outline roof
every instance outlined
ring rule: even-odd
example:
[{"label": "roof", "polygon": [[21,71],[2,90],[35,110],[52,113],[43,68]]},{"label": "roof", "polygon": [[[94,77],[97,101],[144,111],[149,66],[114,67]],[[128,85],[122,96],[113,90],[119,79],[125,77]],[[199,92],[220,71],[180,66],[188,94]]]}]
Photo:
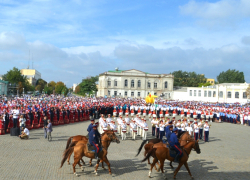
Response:
[{"label": "roof", "polygon": [[8,84],[8,81],[6,81],[0,80],[0,83],[3,83]]},{"label": "roof", "polygon": [[107,72],[120,73],[124,71],[125,70],[116,70],[118,71],[114,70],[110,70]]}]

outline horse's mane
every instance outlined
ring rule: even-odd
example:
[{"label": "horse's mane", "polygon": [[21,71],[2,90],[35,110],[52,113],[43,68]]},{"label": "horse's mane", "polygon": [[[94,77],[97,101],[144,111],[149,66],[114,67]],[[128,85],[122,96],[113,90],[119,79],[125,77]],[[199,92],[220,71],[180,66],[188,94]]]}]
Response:
[{"label": "horse's mane", "polygon": [[182,131],[179,135],[179,132],[177,138],[180,139],[182,135],[185,135],[183,134],[187,133],[187,131]]},{"label": "horse's mane", "polygon": [[115,131],[111,130],[108,130],[104,132],[100,135],[102,136],[106,134],[113,133]]}]

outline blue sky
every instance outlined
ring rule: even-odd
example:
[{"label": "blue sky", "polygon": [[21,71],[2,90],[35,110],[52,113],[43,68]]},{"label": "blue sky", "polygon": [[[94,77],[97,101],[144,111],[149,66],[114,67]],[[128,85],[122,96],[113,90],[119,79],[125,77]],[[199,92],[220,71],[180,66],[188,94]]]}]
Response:
[{"label": "blue sky", "polygon": [[230,69],[235,69],[244,72],[246,82],[250,82],[250,74],[248,70],[250,63],[250,31],[250,0],[214,0],[208,1],[188,0],[161,0],[157,1],[149,0],[135,0],[131,1],[123,0],[97,0],[93,1],[71,0],[64,1],[60,0],[25,0],[21,1],[7,0],[0,0],[0,74],[4,74],[15,65],[20,69],[28,67],[29,60],[29,53],[34,62],[34,68],[42,73],[42,78],[48,81],[52,80],[65,82],[70,87],[74,83],[80,82],[82,78],[99,74],[108,70],[113,70],[116,66],[120,69],[135,69],[152,73],[168,73],[179,70],[192,71],[204,74],[208,78],[215,78],[221,72]]}]

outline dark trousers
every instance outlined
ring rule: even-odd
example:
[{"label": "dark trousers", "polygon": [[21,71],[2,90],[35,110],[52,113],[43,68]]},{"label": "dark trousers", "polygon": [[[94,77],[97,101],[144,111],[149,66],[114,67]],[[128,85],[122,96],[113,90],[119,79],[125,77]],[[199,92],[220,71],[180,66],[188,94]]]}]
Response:
[{"label": "dark trousers", "polygon": [[5,135],[7,130],[9,123],[9,121],[4,121]]},{"label": "dark trousers", "polygon": [[14,126],[12,127],[16,128],[17,126],[17,118],[13,118],[13,124]]},{"label": "dark trousers", "polygon": [[194,133],[194,136],[195,140],[198,140],[198,137],[199,133]]},{"label": "dark trousers", "polygon": [[187,117],[187,112],[184,112],[185,117]]},{"label": "dark trousers", "polygon": [[181,148],[176,145],[172,146],[175,150],[177,152],[177,156],[182,156],[183,153],[182,152]]},{"label": "dark trousers", "polygon": [[44,127],[44,136],[46,140],[47,137],[47,128]]},{"label": "dark trousers", "polygon": [[159,128],[156,128],[156,138],[159,138]]},{"label": "dark trousers", "polygon": [[165,133],[165,131],[160,131],[160,139],[162,140],[163,137]]},{"label": "dark trousers", "polygon": [[152,127],[152,136],[155,136],[155,127]]},{"label": "dark trousers", "polygon": [[203,129],[199,129],[199,139],[202,139],[203,131]]},{"label": "dark trousers", "polygon": [[233,123],[233,118],[232,117],[228,118],[230,119],[230,123]]},{"label": "dark trousers", "polygon": [[204,141],[207,142],[208,142],[209,138],[209,131],[204,131]]},{"label": "dark trousers", "polygon": [[193,113],[191,113],[190,117],[193,118]]}]

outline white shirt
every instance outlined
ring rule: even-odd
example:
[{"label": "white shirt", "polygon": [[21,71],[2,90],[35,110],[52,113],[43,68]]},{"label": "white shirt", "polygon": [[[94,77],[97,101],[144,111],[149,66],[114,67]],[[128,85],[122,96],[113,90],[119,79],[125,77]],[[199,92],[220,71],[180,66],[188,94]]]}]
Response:
[{"label": "white shirt", "polygon": [[184,128],[187,130],[185,131],[188,131],[191,136],[193,129],[191,126],[189,127]]},{"label": "white shirt", "polygon": [[14,109],[12,112],[13,114],[13,118],[18,118],[19,114],[19,110],[18,109]]},{"label": "white shirt", "polygon": [[208,124],[205,124],[204,127],[204,131],[209,131],[209,127],[210,128]]},{"label": "white shirt", "polygon": [[26,127],[24,130],[24,133],[29,136],[29,131]]},{"label": "white shirt", "polygon": [[199,133],[199,129],[198,125],[195,124],[194,127],[194,131],[195,133]]},{"label": "white shirt", "polygon": [[125,118],[125,121],[128,125],[130,123],[130,119],[129,118]]},{"label": "white shirt", "polygon": [[164,131],[165,127],[165,125],[164,124],[160,124],[159,126],[159,130],[162,131]]}]

